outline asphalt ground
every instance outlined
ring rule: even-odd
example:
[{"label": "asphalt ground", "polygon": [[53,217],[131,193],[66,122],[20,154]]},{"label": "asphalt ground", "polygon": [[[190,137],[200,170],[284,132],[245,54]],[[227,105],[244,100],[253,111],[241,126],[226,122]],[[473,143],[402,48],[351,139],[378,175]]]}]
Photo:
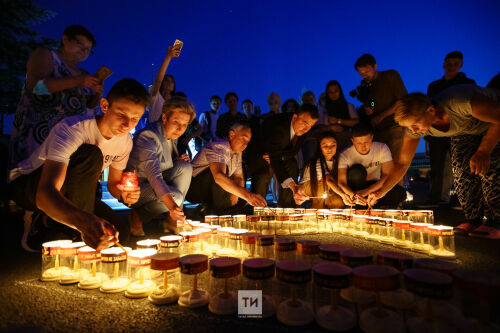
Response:
[{"label": "asphalt ground", "polygon": [[[19,246],[22,232],[22,215],[4,212],[2,219],[2,232],[0,236],[0,262],[2,266],[0,270],[0,330],[12,332],[186,332],[221,332],[232,331],[247,332],[264,331],[309,332],[321,331],[320,327],[314,323],[304,327],[288,327],[281,324],[276,318],[264,319],[239,319],[235,316],[218,316],[210,313],[207,308],[190,310],[177,305],[155,306],[146,299],[128,299],[122,294],[103,294],[96,290],[82,291],[74,285],[63,286],[53,282],[39,282],[41,255],[26,252]],[[455,240],[457,261],[462,268],[500,273],[500,241],[457,236]],[[375,253],[380,250],[389,250],[408,253],[416,257],[426,257],[412,252],[357,238],[335,234],[321,234],[295,237],[299,239],[313,239],[325,243],[336,243],[351,248],[363,249]],[[444,208],[435,209],[435,223],[456,226],[465,220],[462,212]],[[148,225],[145,229],[148,234],[147,238],[156,238],[162,235],[160,225]],[[497,303],[493,315],[494,321],[500,321],[500,308]],[[417,195],[420,190],[417,185],[415,201],[423,201],[424,197]],[[133,246],[139,238],[131,238],[125,245]],[[126,211],[121,211],[121,216],[125,218]]]}]

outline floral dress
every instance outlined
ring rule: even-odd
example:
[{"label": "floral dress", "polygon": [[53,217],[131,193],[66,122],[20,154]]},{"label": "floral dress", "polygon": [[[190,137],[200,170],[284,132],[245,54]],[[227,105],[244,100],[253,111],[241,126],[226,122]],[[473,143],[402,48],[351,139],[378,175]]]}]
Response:
[{"label": "floral dress", "polygon": [[[78,115],[95,115],[95,109],[88,109],[87,104],[94,93],[90,88],[82,87],[78,87],[64,90],[47,95],[38,95],[26,88],[26,82],[22,91],[21,98],[17,107],[10,141],[9,164],[10,168],[14,167],[21,161],[29,157],[29,155],[35,151],[47,137],[51,129],[62,119],[69,116]],[[53,70],[51,78],[63,78],[73,76],[65,65],[58,56],[55,51],[51,51],[53,62]],[[81,69],[82,74],[88,74],[85,70]]]}]

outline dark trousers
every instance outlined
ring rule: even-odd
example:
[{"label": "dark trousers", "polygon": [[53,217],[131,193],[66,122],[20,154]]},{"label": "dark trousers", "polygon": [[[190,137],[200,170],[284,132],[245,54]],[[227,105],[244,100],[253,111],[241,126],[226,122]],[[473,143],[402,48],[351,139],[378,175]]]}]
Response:
[{"label": "dark trousers", "polygon": [[[365,168],[360,164],[355,164],[348,168],[347,173],[347,185],[354,191],[362,190],[377,182],[373,180],[370,181],[366,180],[367,172]],[[403,187],[399,185],[395,185],[385,196],[379,199],[375,207],[393,208],[397,208],[400,203],[406,199],[406,191]]]},{"label": "dark trousers", "polygon": [[[129,230],[129,226],[121,220],[117,214],[98,197],[96,195],[98,188],[98,179],[102,169],[103,161],[103,156],[101,150],[96,146],[88,144],[83,144],[71,155],[61,193],[78,208],[102,218],[113,224],[119,232],[120,241],[124,241],[128,238]],[[43,167],[43,165],[29,174],[20,176],[9,184],[9,192],[10,198],[16,202],[16,204],[27,210],[35,211],[39,210],[36,204],[36,194]],[[50,223],[53,227],[63,231],[69,236],[74,237],[78,235],[78,232],[71,228],[59,223]]]},{"label": "dark trousers", "polygon": [[[446,155],[450,153],[450,149],[451,143],[450,138],[446,137],[436,137],[428,136],[429,150],[430,159],[431,175],[431,202],[438,203],[441,199],[443,190],[443,181],[445,174],[445,168],[451,168],[451,165],[446,163]],[[449,191],[449,187],[448,189],[444,189]]]},{"label": "dark trousers", "polygon": [[228,214],[235,215],[244,211],[244,201],[240,199],[237,204],[233,206],[230,199],[231,194],[216,183],[211,171],[209,167],[192,179],[190,187],[187,193],[186,198],[189,202],[203,204],[208,206],[209,210],[218,215],[224,215]]}]

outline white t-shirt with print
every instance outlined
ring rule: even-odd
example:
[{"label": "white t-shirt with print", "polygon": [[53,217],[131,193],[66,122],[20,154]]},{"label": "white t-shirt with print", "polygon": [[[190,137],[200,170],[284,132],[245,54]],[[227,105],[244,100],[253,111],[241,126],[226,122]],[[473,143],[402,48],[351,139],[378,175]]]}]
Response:
[{"label": "white t-shirt with print", "polygon": [[343,151],[340,155],[338,168],[346,169],[355,164],[361,164],[367,169],[367,180],[379,180],[381,176],[381,164],[387,162],[392,161],[392,155],[387,145],[379,142],[372,142],[369,153],[365,155],[359,154],[353,145]]},{"label": "white t-shirt with print", "polygon": [[64,119],[54,126],[46,140],[27,159],[20,162],[17,167],[11,170],[10,175],[10,182],[22,175],[28,174],[40,167],[47,160],[69,164],[70,156],[83,144],[91,144],[100,148],[103,155],[103,170],[110,165],[117,170],[121,170],[125,169],[132,147],[132,139],[130,134],[120,136],[116,136],[109,139],[104,138],[98,128],[96,120],[94,116],[72,116]]}]

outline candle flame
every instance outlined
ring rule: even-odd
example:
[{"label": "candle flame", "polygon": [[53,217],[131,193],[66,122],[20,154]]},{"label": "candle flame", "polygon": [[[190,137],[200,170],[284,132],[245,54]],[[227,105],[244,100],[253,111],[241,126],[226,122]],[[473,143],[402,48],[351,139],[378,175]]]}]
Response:
[{"label": "candle flame", "polygon": [[327,194],[325,192],[322,196],[322,198],[326,199],[327,198]]}]

